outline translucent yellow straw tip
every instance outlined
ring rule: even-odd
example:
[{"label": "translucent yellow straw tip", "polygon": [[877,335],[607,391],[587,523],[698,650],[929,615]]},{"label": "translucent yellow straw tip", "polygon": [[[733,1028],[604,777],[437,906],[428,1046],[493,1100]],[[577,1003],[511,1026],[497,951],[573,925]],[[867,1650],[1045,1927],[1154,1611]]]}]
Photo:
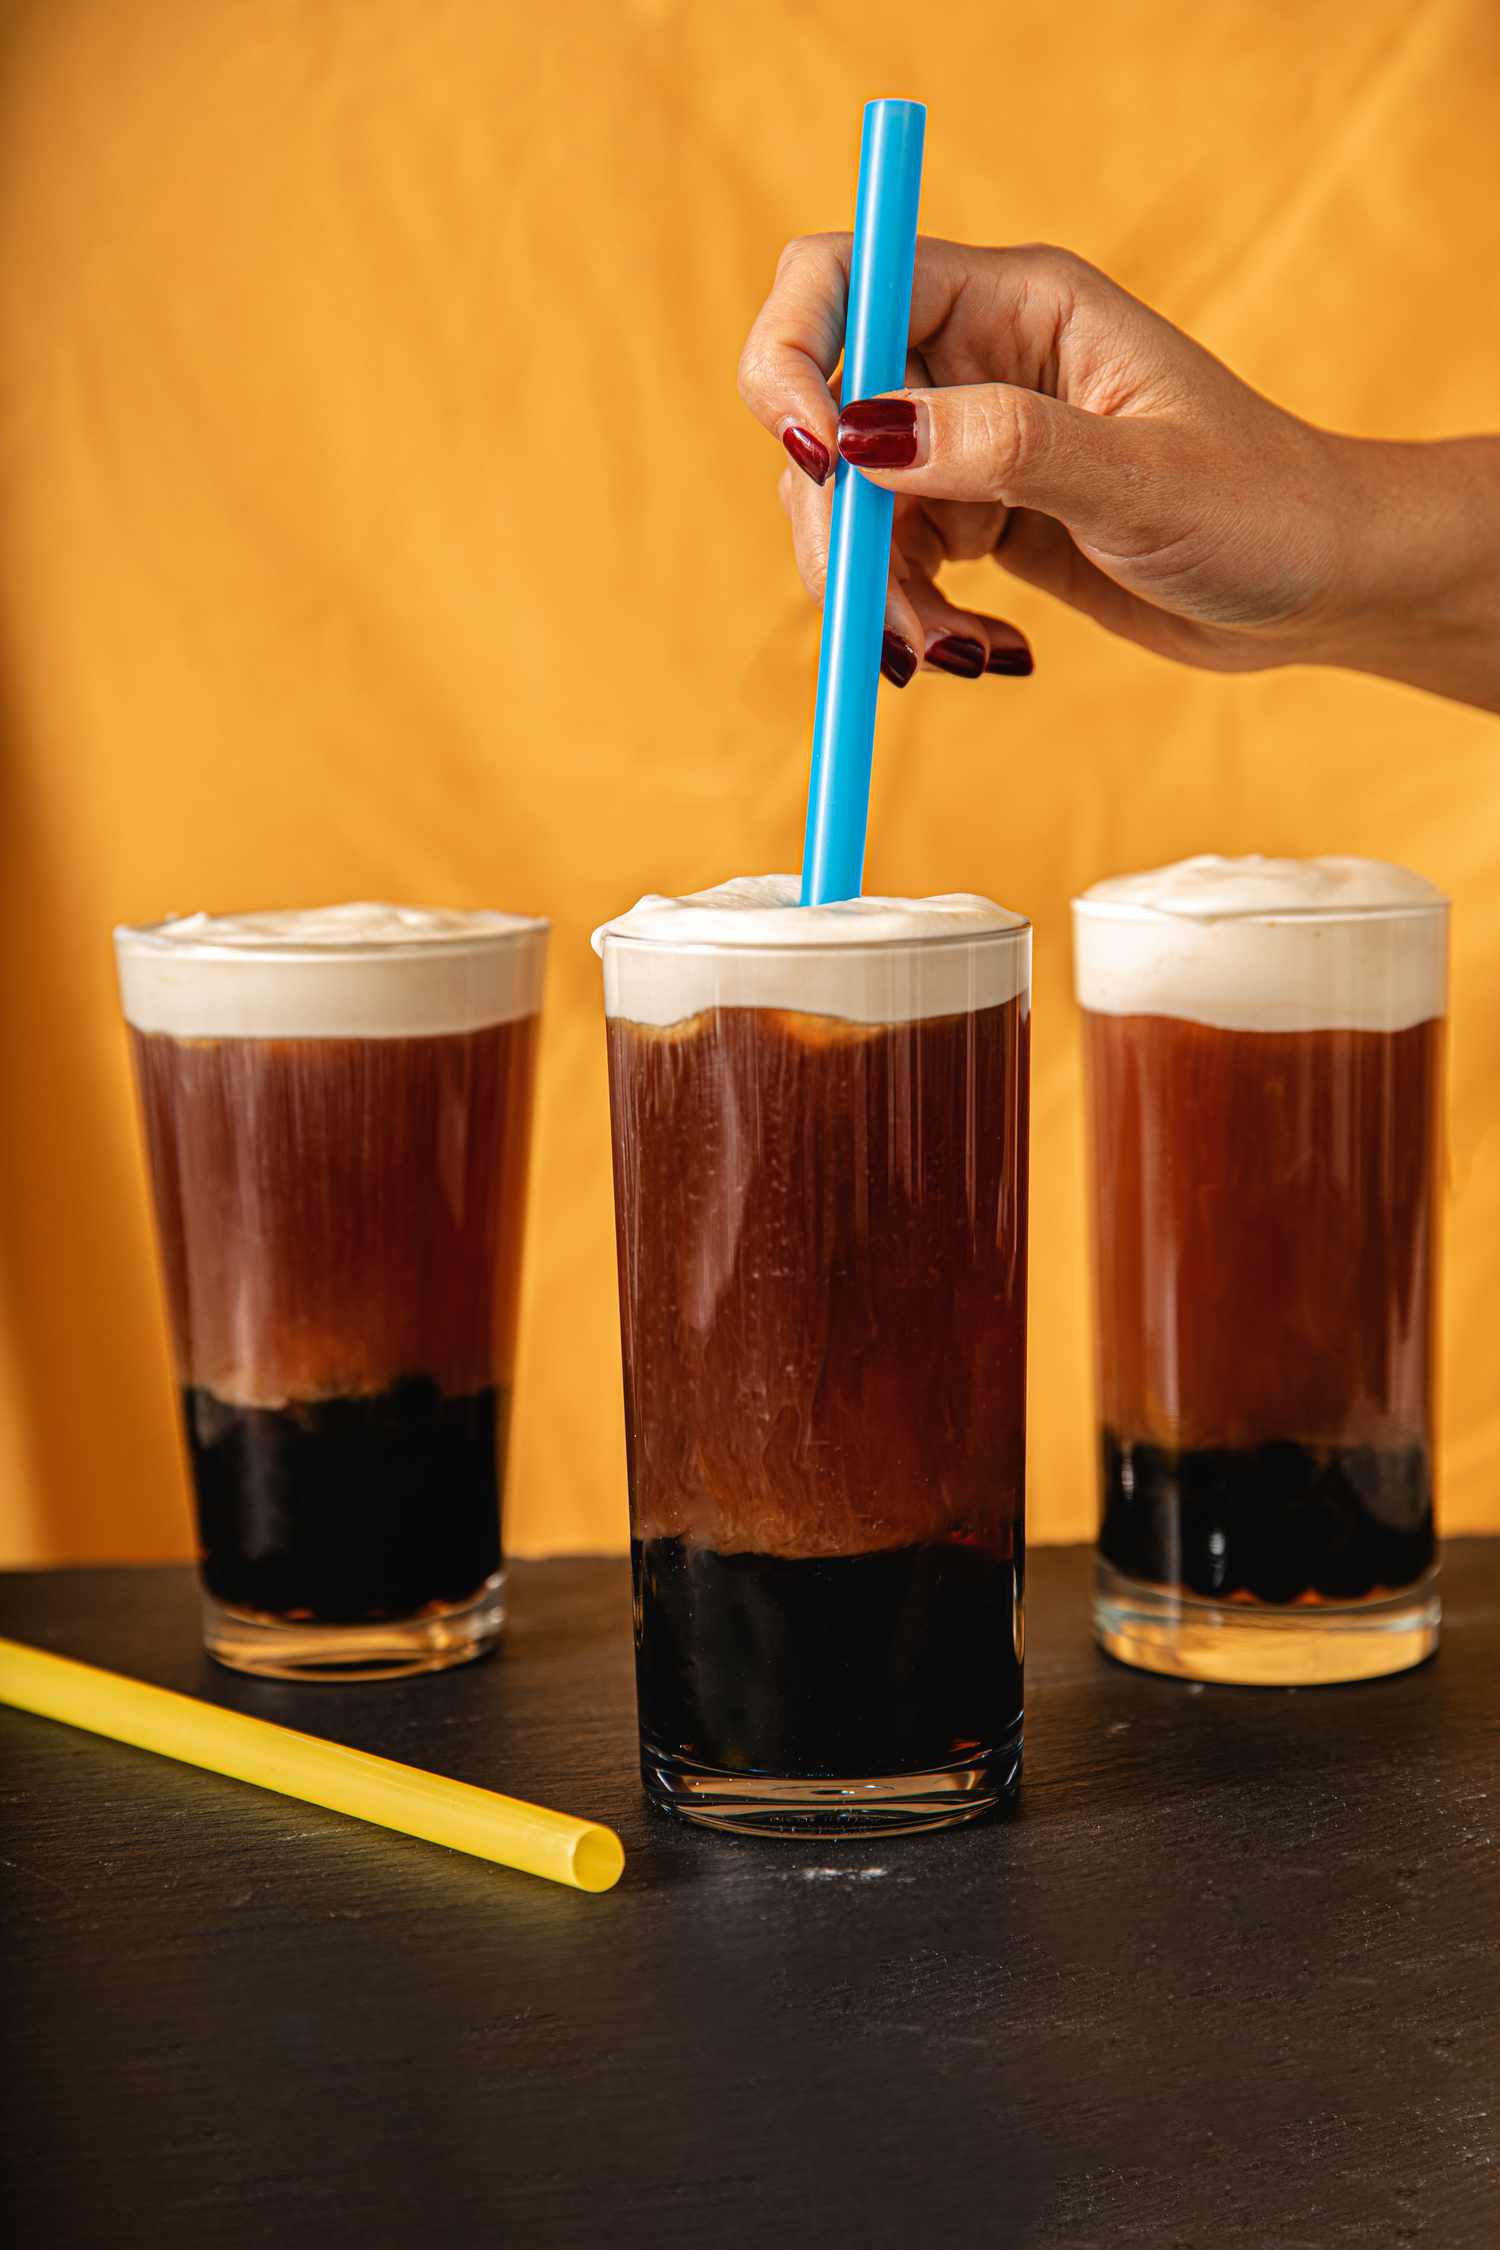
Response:
[{"label": "translucent yellow straw tip", "polygon": [[625,1853],[619,1837],[606,1826],[589,1826],[579,1838],[572,1859],[573,1878],[578,1888],[590,1893],[599,1893],[609,1890],[618,1882],[625,1866]]}]

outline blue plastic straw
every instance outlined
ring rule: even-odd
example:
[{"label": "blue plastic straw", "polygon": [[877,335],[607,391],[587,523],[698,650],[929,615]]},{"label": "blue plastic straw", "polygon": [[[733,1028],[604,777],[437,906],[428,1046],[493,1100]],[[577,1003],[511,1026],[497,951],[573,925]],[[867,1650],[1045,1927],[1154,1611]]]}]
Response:
[{"label": "blue plastic straw", "polygon": [[[861,893],[894,499],[839,459],[835,475],[801,891],[803,906],[856,897]],[[926,110],[920,103],[879,99],[865,106],[845,342],[843,397],[847,403],[904,386]]]}]

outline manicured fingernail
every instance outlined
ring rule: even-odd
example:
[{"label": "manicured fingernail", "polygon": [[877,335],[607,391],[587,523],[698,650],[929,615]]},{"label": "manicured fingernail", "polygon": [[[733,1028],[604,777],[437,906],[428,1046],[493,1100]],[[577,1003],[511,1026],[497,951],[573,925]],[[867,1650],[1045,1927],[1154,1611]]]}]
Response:
[{"label": "manicured fingernail", "polygon": [[886,680],[898,688],[905,688],[917,670],[918,658],[910,644],[892,631],[886,630],[883,635],[881,671]]},{"label": "manicured fingernail", "polygon": [[782,434],[782,442],[792,461],[820,488],[828,478],[832,465],[829,451],[814,434],[802,427],[793,425],[788,427]]},{"label": "manicured fingernail", "polygon": [[976,679],[984,673],[986,666],[986,653],[982,643],[967,637],[949,634],[940,636],[928,644],[925,661],[944,672],[967,679]]},{"label": "manicured fingernail", "polygon": [[1006,647],[991,648],[985,670],[990,674],[1020,677],[1032,675],[1035,661],[1029,648]]},{"label": "manicured fingernail", "polygon": [[907,468],[917,464],[919,448],[916,405],[910,400],[881,398],[856,402],[844,408],[838,426],[838,445],[844,460],[861,468]]}]

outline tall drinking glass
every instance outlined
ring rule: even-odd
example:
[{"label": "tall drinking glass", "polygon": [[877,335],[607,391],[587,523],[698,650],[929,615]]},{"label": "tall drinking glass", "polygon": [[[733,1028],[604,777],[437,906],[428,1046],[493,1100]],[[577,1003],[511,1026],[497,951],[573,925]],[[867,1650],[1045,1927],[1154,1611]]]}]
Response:
[{"label": "tall drinking glass", "polygon": [[795,879],[765,877],[680,900],[648,900],[603,931],[643,1774],[658,1806],[724,1828],[827,1834],[940,1827],[990,1809],[1014,1794],[1021,1761],[1030,927],[971,896],[798,909]]},{"label": "tall drinking glass", "polygon": [[1447,903],[1423,878],[1383,863],[1344,858],[1295,861],[1207,857],[1097,885],[1074,902],[1077,993],[1083,1013],[1103,1498],[1095,1618],[1103,1647],[1143,1668],[1230,1682],[1333,1682],[1405,1669],[1435,1649],[1440,1618],[1433,1508],[1435,1336],[1447,951]]},{"label": "tall drinking glass", "polygon": [[438,1669],[478,1654],[495,1640],[504,1614],[500,1506],[513,1363],[533,1075],[547,925],[515,917],[355,905],[307,912],[191,917],[116,932],[117,959],[144,1123],[198,1527],[207,1648],[224,1664],[269,1676],[362,1678]]}]

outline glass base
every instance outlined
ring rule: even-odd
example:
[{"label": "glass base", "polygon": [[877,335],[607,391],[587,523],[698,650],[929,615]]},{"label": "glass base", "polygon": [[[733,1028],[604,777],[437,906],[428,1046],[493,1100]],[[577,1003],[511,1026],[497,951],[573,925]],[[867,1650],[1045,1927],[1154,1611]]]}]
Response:
[{"label": "glass base", "polygon": [[503,1569],[488,1579],[478,1593],[462,1603],[430,1608],[417,1615],[377,1623],[337,1624],[291,1622],[227,1606],[205,1592],[203,1596],[204,1638],[208,1653],[226,1667],[260,1677],[287,1680],[354,1681],[388,1679],[444,1670],[481,1656],[498,1641],[505,1614]]},{"label": "glass base", "polygon": [[1019,1722],[1004,1744],[956,1765],[921,1772],[859,1778],[790,1778],[715,1769],[642,1745],[642,1774],[647,1796],[658,1809],[703,1826],[748,1835],[818,1840],[861,1839],[919,1833],[969,1822],[1016,1801],[1022,1762],[1022,1729]]},{"label": "glass base", "polygon": [[1422,1663],[1437,1651],[1441,1613],[1436,1565],[1414,1586],[1397,1595],[1347,1603],[1323,1602],[1276,1607],[1207,1600],[1126,1576],[1099,1558],[1093,1607],[1095,1637],[1107,1654],[1134,1668],[1187,1679],[1250,1686],[1299,1686],[1347,1683],[1397,1673]]}]

